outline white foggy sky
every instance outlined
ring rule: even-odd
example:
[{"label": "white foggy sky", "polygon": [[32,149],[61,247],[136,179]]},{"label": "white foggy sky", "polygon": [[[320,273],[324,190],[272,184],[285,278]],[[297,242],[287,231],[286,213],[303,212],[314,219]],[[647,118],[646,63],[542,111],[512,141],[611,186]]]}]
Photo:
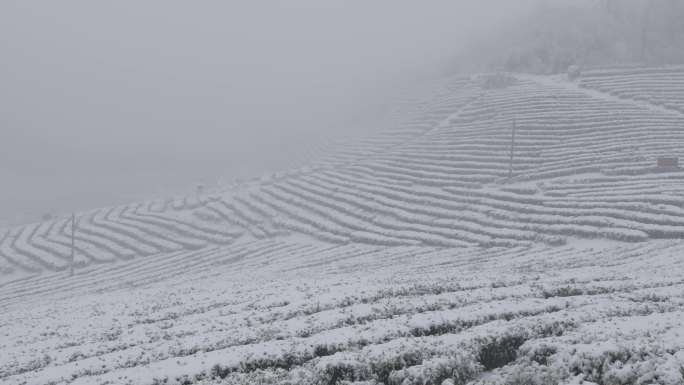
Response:
[{"label": "white foggy sky", "polygon": [[195,1],[163,0],[78,1],[74,0],[48,1],[3,0],[0,4],[0,182],[0,221],[35,219],[45,212],[60,212],[112,204],[223,177],[257,175],[287,163],[288,158],[308,147],[305,139],[355,129],[347,123],[385,100],[392,87],[440,72],[462,42],[478,30],[492,27],[524,4],[518,1],[398,0],[255,0]]}]

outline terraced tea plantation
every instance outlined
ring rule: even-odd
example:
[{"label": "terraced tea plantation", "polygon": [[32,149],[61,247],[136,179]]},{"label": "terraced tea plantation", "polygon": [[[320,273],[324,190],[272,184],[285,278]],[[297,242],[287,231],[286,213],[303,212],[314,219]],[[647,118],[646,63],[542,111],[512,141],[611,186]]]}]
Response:
[{"label": "terraced tea plantation", "polygon": [[71,220],[66,218],[0,230],[0,383],[7,384],[515,384],[684,384],[684,172],[676,167],[656,168],[658,157],[684,157],[683,67],[600,69],[586,72],[574,82],[560,76],[486,75],[447,79],[432,87],[430,95],[397,103],[391,128],[369,137],[337,145],[309,166],[240,183],[224,190],[77,213],[73,263],[71,259]]}]

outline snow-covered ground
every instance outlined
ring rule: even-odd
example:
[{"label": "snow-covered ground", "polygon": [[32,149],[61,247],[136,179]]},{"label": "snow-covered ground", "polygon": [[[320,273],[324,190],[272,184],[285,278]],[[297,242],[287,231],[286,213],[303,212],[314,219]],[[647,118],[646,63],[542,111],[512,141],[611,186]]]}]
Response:
[{"label": "snow-covered ground", "polygon": [[[454,376],[478,383],[509,384],[515,378],[551,379],[568,383],[582,379],[602,384],[652,383],[681,385],[684,357],[684,241],[654,241],[633,245],[610,242],[573,241],[563,247],[543,246],[507,248],[431,248],[411,246],[381,247],[352,245],[332,246],[289,239],[276,242],[259,241],[196,252],[178,253],[80,272],[71,278],[65,271],[50,278],[17,282],[0,288],[1,308],[0,378],[4,384],[292,383],[337,383],[342,380],[408,384],[437,383]],[[648,378],[650,382],[634,382],[639,378]]]},{"label": "snow-covered ground", "polygon": [[[455,384],[684,384],[684,171],[654,169],[658,156],[684,156],[683,68],[595,70],[572,83],[562,77],[514,76],[490,78],[483,76],[445,79],[430,96],[400,104],[390,117],[392,129],[340,146],[309,166],[236,184],[227,190],[79,212],[75,235],[75,260],[71,261],[71,222],[65,218],[0,230],[0,384],[222,384],[245,383],[336,384],[340,383],[439,384],[448,379]],[[516,129],[512,166],[510,152],[513,125]]]}]

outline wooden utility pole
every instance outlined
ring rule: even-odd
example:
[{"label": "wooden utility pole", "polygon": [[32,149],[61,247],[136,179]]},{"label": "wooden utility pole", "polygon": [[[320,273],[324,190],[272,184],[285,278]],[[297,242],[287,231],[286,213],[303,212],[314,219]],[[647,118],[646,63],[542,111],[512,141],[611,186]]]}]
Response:
[{"label": "wooden utility pole", "polygon": [[513,120],[511,138],[510,148],[509,169],[508,177],[509,181],[512,178],[513,174],[513,163],[514,159],[515,143],[516,128],[517,124],[515,117]]},{"label": "wooden utility pole", "polygon": [[73,276],[74,272],[75,254],[75,237],[76,219],[75,214],[76,213],[72,214],[71,233],[71,247],[70,268],[70,276]]}]

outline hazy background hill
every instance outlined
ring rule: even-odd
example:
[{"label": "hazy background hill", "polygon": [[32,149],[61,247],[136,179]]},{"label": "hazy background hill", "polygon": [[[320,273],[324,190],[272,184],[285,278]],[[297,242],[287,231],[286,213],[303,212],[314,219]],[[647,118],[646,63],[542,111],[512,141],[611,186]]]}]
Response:
[{"label": "hazy background hill", "polygon": [[676,0],[580,0],[576,1],[539,1],[529,12],[519,17],[509,19],[502,28],[494,29],[472,40],[468,48],[458,55],[453,63],[453,68],[460,71],[501,70],[518,72],[549,73],[565,72],[569,65],[592,66],[606,66],[632,64],[663,65],[684,63],[684,2]]},{"label": "hazy background hill", "polygon": [[176,1],[126,2],[99,6],[78,0],[59,2],[3,2],[0,6],[0,32],[7,37],[0,42],[3,53],[0,100],[0,223],[22,223],[40,218],[45,213],[63,215],[73,210],[127,202],[153,196],[191,191],[196,183],[208,184],[290,168],[316,157],[330,140],[369,135],[382,125],[383,113],[408,89],[445,74],[503,70],[540,73],[564,72],[571,63],[586,66],[643,63],[658,65],[684,62],[684,4],[675,0],[430,1],[328,1],[301,0],[263,4],[244,1],[226,3],[212,2],[200,7]]}]

